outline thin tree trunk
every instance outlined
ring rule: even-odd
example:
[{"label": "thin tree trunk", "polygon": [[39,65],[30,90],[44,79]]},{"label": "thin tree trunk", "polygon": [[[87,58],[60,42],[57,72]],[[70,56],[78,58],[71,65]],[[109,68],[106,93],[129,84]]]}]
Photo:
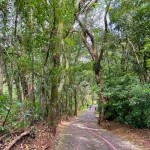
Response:
[{"label": "thin tree trunk", "polygon": [[77,116],[77,109],[78,105],[77,98],[77,90],[75,86],[74,93],[74,101],[75,105],[74,103],[75,108],[74,115]]},{"label": "thin tree trunk", "polygon": [[140,64],[140,60],[139,59],[135,48],[134,45],[129,38],[127,38],[129,45],[130,43],[131,48],[133,51],[135,55],[138,66]]},{"label": "thin tree trunk", "polygon": [[[29,96],[32,102],[31,111],[32,116],[31,121],[31,125],[35,124],[34,123],[34,116],[35,102],[35,93],[34,84],[35,80],[34,73],[34,62],[33,51],[31,55],[32,55],[32,70],[31,81],[32,79],[31,88],[31,94],[30,92]],[[29,94],[29,91],[28,92]]]},{"label": "thin tree trunk", "polygon": [[70,114],[68,115],[72,116],[73,109],[73,105],[74,97],[73,91],[72,90],[70,97]]},{"label": "thin tree trunk", "polygon": [[24,100],[29,98],[28,89],[28,84],[26,80],[26,77],[22,71],[20,72],[20,76],[22,89],[23,94],[22,92],[23,96],[23,98]]},{"label": "thin tree trunk", "polygon": [[44,79],[42,79],[41,84],[41,99],[42,113],[42,117],[45,121],[47,116],[46,107],[47,103],[46,98],[46,93],[45,88]]},{"label": "thin tree trunk", "polygon": [[4,66],[5,70],[6,80],[8,87],[8,91],[10,99],[12,100],[12,82],[10,77],[11,77],[8,72],[7,65],[6,66],[6,61],[4,61]]},{"label": "thin tree trunk", "polygon": [[0,95],[4,94],[3,93],[3,71],[2,58],[0,58]]},{"label": "thin tree trunk", "polygon": [[22,101],[22,97],[20,84],[19,77],[20,76],[16,75],[15,80],[16,87],[18,100]]},{"label": "thin tree trunk", "polygon": [[65,106],[65,114],[68,115],[68,93],[67,89],[65,89],[66,93]]},{"label": "thin tree trunk", "polygon": [[34,60],[33,51],[32,54],[32,78],[31,76],[32,80],[32,89],[31,98],[33,105],[34,108],[35,106],[35,90],[34,86],[35,82],[34,69]]}]

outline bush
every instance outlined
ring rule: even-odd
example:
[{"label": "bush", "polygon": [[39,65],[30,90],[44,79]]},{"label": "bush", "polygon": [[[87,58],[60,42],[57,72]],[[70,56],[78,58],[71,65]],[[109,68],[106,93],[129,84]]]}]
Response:
[{"label": "bush", "polygon": [[[3,95],[1,96],[0,97],[0,119],[1,117],[0,122],[0,132],[7,132],[7,129],[12,128],[10,129],[15,128],[23,127],[29,124],[29,119],[32,115],[31,116],[31,111],[28,109],[31,108],[32,105],[30,101],[19,102],[19,101],[14,99],[13,102],[11,101],[7,95]],[[6,123],[5,122],[4,126],[2,125],[5,120],[6,119]],[[7,117],[8,115],[7,119],[6,118],[6,115]],[[29,105],[30,107],[28,107]],[[37,114],[36,112],[35,114]]]},{"label": "bush", "polygon": [[105,114],[107,119],[134,126],[134,127],[141,128],[150,128],[150,89],[148,84],[142,85],[137,85],[131,84],[133,85],[126,86],[126,88],[124,89],[120,89],[120,93],[118,92],[117,91],[117,96],[115,89],[109,96],[109,102],[106,107],[106,114]]}]

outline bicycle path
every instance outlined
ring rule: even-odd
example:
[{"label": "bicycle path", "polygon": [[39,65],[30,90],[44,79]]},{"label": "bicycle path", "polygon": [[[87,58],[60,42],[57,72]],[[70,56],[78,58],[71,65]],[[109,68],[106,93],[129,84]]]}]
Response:
[{"label": "bicycle path", "polygon": [[94,114],[94,109],[92,110],[87,110],[73,120],[66,124],[64,126],[61,132],[57,138],[56,139],[54,148],[51,150],[142,150],[131,143],[127,141],[125,141],[114,135],[106,130],[100,128],[97,124],[97,120]]}]

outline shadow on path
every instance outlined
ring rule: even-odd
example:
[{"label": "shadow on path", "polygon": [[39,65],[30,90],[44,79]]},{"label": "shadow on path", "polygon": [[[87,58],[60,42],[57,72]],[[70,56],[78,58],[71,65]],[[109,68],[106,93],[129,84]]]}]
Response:
[{"label": "shadow on path", "polygon": [[130,143],[131,142],[124,141],[103,129],[99,129],[101,128],[97,125],[96,119],[94,113],[96,111],[92,110],[86,110],[86,111],[81,114],[81,115],[77,117],[72,121],[66,124],[59,136],[57,138],[55,142],[55,147],[52,149],[55,150],[142,150],[138,148]]}]

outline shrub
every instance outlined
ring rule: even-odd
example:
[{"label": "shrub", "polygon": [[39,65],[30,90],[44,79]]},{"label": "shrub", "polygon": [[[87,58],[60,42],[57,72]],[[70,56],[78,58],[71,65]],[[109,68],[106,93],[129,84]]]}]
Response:
[{"label": "shrub", "polygon": [[118,91],[116,96],[116,90],[112,91],[110,95],[109,96],[109,102],[106,107],[106,114],[105,114],[107,119],[134,126],[134,127],[141,128],[149,128],[150,126],[150,89],[148,84],[140,85],[136,85],[132,84],[127,86],[123,89],[120,89],[120,94]]}]

